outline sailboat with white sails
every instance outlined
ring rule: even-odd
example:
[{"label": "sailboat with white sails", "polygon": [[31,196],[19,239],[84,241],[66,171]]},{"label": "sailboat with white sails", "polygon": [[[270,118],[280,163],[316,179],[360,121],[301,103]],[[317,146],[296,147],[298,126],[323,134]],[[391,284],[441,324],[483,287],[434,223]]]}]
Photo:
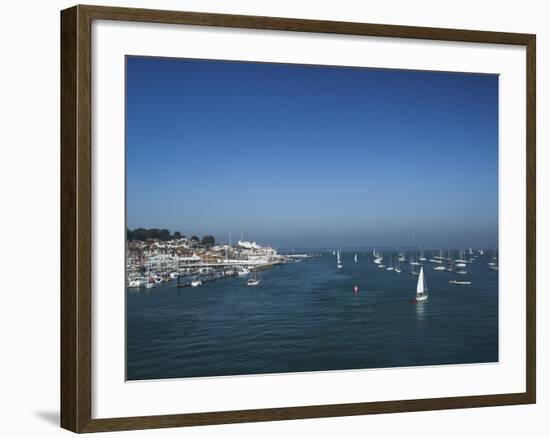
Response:
[{"label": "sailboat with white sails", "polygon": [[490,270],[498,271],[498,265],[497,261],[498,261],[495,250],[492,250],[491,252],[492,256],[490,262],[488,262],[488,266]]},{"label": "sailboat with white sails", "polygon": [[400,257],[399,254],[397,260],[396,265],[394,271],[394,272],[399,273],[401,273],[400,265],[399,261],[400,263]]},{"label": "sailboat with white sails", "polygon": [[454,271],[454,267],[453,256],[451,251],[449,248],[448,253],[447,264],[446,271],[448,272],[452,272]]},{"label": "sailboat with white sails", "polygon": [[424,251],[422,248],[420,251],[420,257],[417,259],[421,262],[422,262],[427,260],[425,256]]},{"label": "sailboat with white sails", "polygon": [[420,264],[414,261],[414,257],[415,256],[411,255],[410,266],[410,275],[418,275],[418,272],[415,271],[415,266],[419,265]]},{"label": "sailboat with white sails", "polygon": [[337,267],[338,269],[342,269],[343,267],[342,262],[341,264],[340,250],[338,250],[337,253]]},{"label": "sailboat with white sails", "polygon": [[385,269],[388,271],[393,271],[394,269],[394,268],[392,260],[392,255],[390,255],[390,263],[388,267]]},{"label": "sailboat with white sails", "polygon": [[[377,264],[378,268],[383,269],[387,268],[386,267],[386,266],[383,262],[383,257],[384,256],[380,255],[378,260],[379,260]],[[376,261],[375,262],[376,264]]]},{"label": "sailboat with white sails", "polygon": [[253,270],[252,271],[252,275],[247,281],[247,286],[257,286],[259,285],[261,281],[258,277],[258,271],[259,270],[255,269]]},{"label": "sailboat with white sails", "polygon": [[424,301],[428,299],[428,293],[424,275],[423,266],[421,266],[421,267],[418,280],[417,285],[416,297],[415,298],[417,302]]}]

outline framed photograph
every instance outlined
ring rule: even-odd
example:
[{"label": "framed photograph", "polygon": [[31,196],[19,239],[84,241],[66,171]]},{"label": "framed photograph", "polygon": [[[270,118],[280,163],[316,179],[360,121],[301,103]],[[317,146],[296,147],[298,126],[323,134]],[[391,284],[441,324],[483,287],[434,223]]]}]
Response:
[{"label": "framed photograph", "polygon": [[535,337],[535,35],[512,33],[88,6],[76,6],[61,12],[61,426],[75,433],[536,403]]}]

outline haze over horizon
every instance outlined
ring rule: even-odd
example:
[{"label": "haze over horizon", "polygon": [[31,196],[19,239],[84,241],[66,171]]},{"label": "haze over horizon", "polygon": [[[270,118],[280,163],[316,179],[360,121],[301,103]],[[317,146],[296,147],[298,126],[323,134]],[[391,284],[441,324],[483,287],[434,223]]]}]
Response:
[{"label": "haze over horizon", "polygon": [[498,246],[498,76],[494,75],[178,59],[167,58],[127,57],[126,167],[127,171],[127,228],[165,228],[188,235],[214,235],[217,241],[227,242],[229,231],[235,243],[243,231],[245,239],[284,248],[389,247],[460,248],[493,248]]}]

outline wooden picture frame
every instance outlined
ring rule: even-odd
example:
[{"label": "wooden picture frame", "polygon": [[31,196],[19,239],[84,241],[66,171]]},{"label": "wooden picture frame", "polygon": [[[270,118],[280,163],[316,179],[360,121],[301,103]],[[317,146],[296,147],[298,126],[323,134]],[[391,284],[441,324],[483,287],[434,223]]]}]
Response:
[{"label": "wooden picture frame", "polygon": [[[536,196],[535,118],[536,98],[535,59],[536,35],[526,34],[325,21],[282,18],[87,6],[76,6],[61,12],[61,427],[76,432],[90,432],[310,418],[522,404],[536,403],[536,250],[535,246]],[[526,218],[527,222],[526,345],[526,391],[521,393],[325,405],[121,418],[92,419],[92,272],[91,268],[92,222],[91,90],[92,50],[91,24],[93,20],[107,20],[306,32],[461,42],[486,43],[524,46],[526,50],[526,101],[527,205]]]}]

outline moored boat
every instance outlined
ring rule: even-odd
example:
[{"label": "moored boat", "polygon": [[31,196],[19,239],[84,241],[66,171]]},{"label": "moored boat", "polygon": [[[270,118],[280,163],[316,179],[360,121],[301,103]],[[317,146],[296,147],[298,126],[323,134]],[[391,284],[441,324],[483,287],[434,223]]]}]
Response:
[{"label": "moored boat", "polygon": [[390,263],[388,267],[385,269],[388,271],[393,271],[394,269],[394,267],[392,261],[392,257],[390,254]]},{"label": "moored boat", "polygon": [[450,284],[461,285],[471,285],[471,281],[466,281],[450,280],[449,282]]},{"label": "moored boat", "polygon": [[238,276],[244,276],[250,274],[250,269],[246,268],[247,267],[243,267],[237,271]]},{"label": "moored boat", "polygon": [[255,270],[254,269],[252,277],[248,279],[247,284],[247,286],[257,286],[260,284],[260,280],[257,275],[257,271]]},{"label": "moored boat", "polygon": [[145,278],[141,278],[137,277],[130,280],[129,279],[128,286],[130,288],[139,288],[145,285],[147,281]]}]

